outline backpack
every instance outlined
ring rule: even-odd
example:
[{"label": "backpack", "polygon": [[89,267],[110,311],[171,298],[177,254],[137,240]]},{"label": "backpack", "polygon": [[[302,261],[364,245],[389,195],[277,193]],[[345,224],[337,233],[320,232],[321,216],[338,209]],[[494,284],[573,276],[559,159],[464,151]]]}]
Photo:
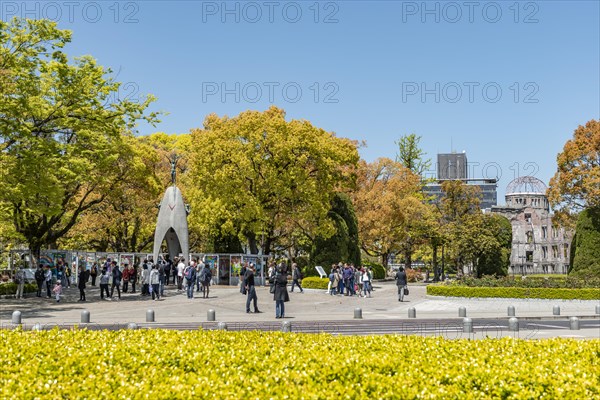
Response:
[{"label": "backpack", "polygon": [[334,282],[335,278],[335,273],[332,272],[329,276],[329,278],[330,282]]},{"label": "backpack", "polygon": [[193,272],[193,268],[191,267],[187,267],[185,271],[184,270],[184,275],[186,279],[191,281],[192,280]]}]

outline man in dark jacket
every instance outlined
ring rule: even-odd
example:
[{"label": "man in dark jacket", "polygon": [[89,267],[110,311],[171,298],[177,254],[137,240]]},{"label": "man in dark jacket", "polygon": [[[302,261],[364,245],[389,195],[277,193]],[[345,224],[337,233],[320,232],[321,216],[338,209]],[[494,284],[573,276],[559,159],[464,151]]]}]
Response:
[{"label": "man in dark jacket", "polygon": [[42,290],[44,285],[45,277],[45,273],[43,269],[43,264],[39,264],[34,276],[37,284],[38,289],[36,295],[37,297],[41,297]]},{"label": "man in dark jacket", "polygon": [[395,279],[396,279],[396,283],[398,290],[399,302],[403,302],[404,295],[404,291],[405,287],[407,290],[407,277],[404,268],[400,267],[396,274]]},{"label": "man in dark jacket", "polygon": [[250,264],[246,271],[244,275],[244,279],[243,284],[245,286],[247,294],[246,308],[246,312],[250,314],[250,304],[252,300],[254,304],[254,312],[258,313],[262,312],[257,308],[257,297],[255,287],[254,274],[256,269],[253,263]]},{"label": "man in dark jacket", "polygon": [[289,301],[289,296],[287,290],[287,275],[282,267],[277,267],[275,276],[270,279],[270,283],[274,284],[275,288],[274,295],[274,300],[276,303],[276,318],[285,318],[285,310],[284,303]]},{"label": "man in dark jacket", "polygon": [[120,287],[122,276],[122,274],[116,261],[112,261],[111,266],[112,274],[113,282],[112,280],[111,293],[111,300],[113,297],[115,287],[117,288],[118,296],[119,301],[121,298],[121,292]]},{"label": "man in dark jacket", "polygon": [[86,280],[87,282],[89,272],[83,268],[82,268],[78,275],[78,288],[80,292],[80,299],[77,301],[86,301],[85,291],[86,287]]}]

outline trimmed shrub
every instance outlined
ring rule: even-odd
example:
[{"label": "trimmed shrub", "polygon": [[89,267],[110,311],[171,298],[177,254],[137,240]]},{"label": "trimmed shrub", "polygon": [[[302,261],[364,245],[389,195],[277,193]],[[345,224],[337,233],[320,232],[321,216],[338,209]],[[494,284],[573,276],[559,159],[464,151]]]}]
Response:
[{"label": "trimmed shrub", "polygon": [[429,285],[426,289],[428,295],[453,297],[480,298],[521,298],[554,299],[600,300],[600,290],[587,288],[583,289],[552,288],[534,288],[512,287],[473,287],[459,286],[437,285]]},{"label": "trimmed shrub", "polygon": [[329,279],[327,278],[311,277],[307,277],[302,280],[302,284],[303,288],[317,289],[321,289],[326,290],[328,285]]},{"label": "trimmed shrub", "polygon": [[175,331],[154,329],[109,331],[74,329],[31,332],[3,330],[0,357],[3,372],[0,376],[0,398],[43,399],[100,399],[115,394],[118,398],[195,399],[334,399],[346,392],[348,398],[365,399],[594,399],[600,394],[599,372],[597,366],[599,340],[553,339],[528,341],[515,339],[448,340],[438,337],[403,336],[337,336],[325,334],[302,334],[277,332]]},{"label": "trimmed shrub", "polygon": [[[4,283],[0,284],[0,295],[12,295],[16,294],[17,286],[17,284],[12,282],[6,282],[8,283]],[[24,293],[30,293],[37,292],[37,284],[28,284],[26,283],[24,287]]]},{"label": "trimmed shrub", "polygon": [[585,280],[571,277],[566,277],[563,275],[555,278],[530,276],[525,276],[497,278],[488,276],[485,276],[479,279],[467,276],[457,280],[445,283],[446,285],[457,286],[480,287],[512,287],[535,288],[568,288],[572,289],[583,288],[600,288],[600,278],[590,278]]},{"label": "trimmed shrub", "polygon": [[373,275],[373,279],[385,279],[386,277],[386,271],[383,265],[376,263],[367,261],[362,264],[362,266],[367,267],[371,267],[372,269]]}]

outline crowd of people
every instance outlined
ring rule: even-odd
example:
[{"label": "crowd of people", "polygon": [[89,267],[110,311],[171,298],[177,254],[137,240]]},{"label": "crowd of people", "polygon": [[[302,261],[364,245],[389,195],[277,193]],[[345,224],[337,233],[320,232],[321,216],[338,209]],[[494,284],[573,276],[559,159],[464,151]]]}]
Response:
[{"label": "crowd of people", "polygon": [[[120,300],[123,292],[135,294],[137,285],[141,296],[148,296],[157,301],[163,297],[166,285],[174,285],[179,292],[186,292],[187,298],[194,299],[194,290],[202,293],[202,298],[209,298],[212,275],[210,265],[196,259],[186,263],[182,256],[171,261],[168,256],[154,264],[151,259],[145,259],[142,264],[141,271],[126,262],[121,266],[116,260],[108,259],[102,266],[95,262],[89,270],[83,269],[78,272],[76,283],[80,294],[79,301],[85,302],[87,283],[95,287],[98,280],[101,300]],[[371,297],[373,290],[373,270],[369,267],[356,267],[351,263],[332,264],[327,291],[330,295]],[[289,292],[298,287],[300,293],[304,293],[301,283],[303,276],[300,268],[296,263],[292,263],[289,273],[287,263],[282,261],[278,264],[271,261],[266,276],[275,304],[276,318],[285,318],[285,303],[290,300],[288,292],[288,274],[292,279]],[[56,277],[49,266],[39,265],[34,275],[37,285],[36,297],[41,297],[45,290],[47,299],[53,297],[59,302],[65,288],[70,288],[73,268],[60,262],[56,267]],[[239,274],[240,292],[246,296],[245,313],[261,313],[259,308],[255,282],[256,266],[251,263],[244,263]],[[398,300],[402,301],[408,292],[406,272],[400,267],[395,277],[398,290]],[[25,278],[22,268],[16,272],[17,298],[22,298]]]}]

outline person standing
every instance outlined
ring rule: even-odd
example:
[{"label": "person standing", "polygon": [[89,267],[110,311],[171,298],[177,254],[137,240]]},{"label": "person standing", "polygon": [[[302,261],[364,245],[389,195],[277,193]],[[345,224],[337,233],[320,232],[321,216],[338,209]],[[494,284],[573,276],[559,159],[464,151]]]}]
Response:
[{"label": "person standing", "polygon": [[369,271],[365,268],[362,274],[361,279],[363,287],[364,297],[371,297],[371,281]]},{"label": "person standing", "polygon": [[275,287],[274,294],[274,300],[276,303],[275,312],[276,310],[276,318],[285,318],[285,308],[284,304],[289,301],[289,296],[287,290],[287,275],[282,267],[278,266],[276,270],[275,278],[271,278],[274,282]]},{"label": "person standing", "polygon": [[114,293],[115,286],[117,288],[118,296],[118,300],[122,299],[121,298],[121,294],[120,283],[121,285],[122,274],[116,261],[112,261],[111,266],[112,264],[112,276],[113,280],[111,288],[111,294],[110,296],[112,300]]},{"label": "person standing", "polygon": [[136,288],[137,276],[137,269],[134,265],[130,265],[129,270],[129,282],[131,286],[132,290],[132,293],[136,293],[135,286]]},{"label": "person standing", "polygon": [[254,278],[255,268],[253,263],[250,264],[245,273],[243,283],[246,289],[247,294],[246,307],[246,312],[250,314],[250,305],[253,300],[254,306],[254,313],[262,313],[258,308],[257,303],[257,294],[256,294]]},{"label": "person standing", "polygon": [[143,267],[141,277],[141,281],[142,285],[141,294],[142,296],[146,296],[150,295],[150,289],[149,291],[150,283],[150,272],[148,268],[148,264],[146,261],[143,265]]},{"label": "person standing", "polygon": [[163,297],[164,295],[164,288],[166,284],[165,281],[165,264],[163,263],[159,263],[157,264],[157,268],[159,275],[159,288],[160,296]]},{"label": "person standing", "polygon": [[177,267],[177,281],[178,289],[180,292],[183,288],[183,285],[184,271],[186,267],[184,258],[182,257],[178,260]]},{"label": "person standing", "polygon": [[197,275],[196,274],[196,270],[194,264],[192,260],[191,264],[186,267],[184,271],[184,275],[186,282],[187,299],[193,299],[193,297],[194,287]]},{"label": "person standing", "polygon": [[96,278],[98,274],[98,267],[97,262],[94,262],[91,268],[90,273],[91,278],[92,282],[91,281],[92,286],[96,286]]},{"label": "person standing", "polygon": [[88,276],[88,271],[84,269],[83,269],[79,272],[78,277],[78,283],[77,281],[79,291],[80,293],[80,299],[77,301],[83,302],[81,301],[86,301],[85,288],[86,290],[86,283]]},{"label": "person standing", "polygon": [[169,284],[169,280],[171,273],[171,265],[164,260],[163,259],[159,259],[159,264],[162,264],[164,268],[165,276],[165,284]]},{"label": "person standing", "polygon": [[60,279],[57,279],[56,283],[52,291],[55,295],[57,303],[58,302],[60,302],[60,296],[62,293],[62,283]]},{"label": "person standing", "polygon": [[303,289],[301,286],[300,280],[302,279],[302,274],[300,269],[295,262],[292,265],[292,283],[290,292],[294,292],[294,286],[297,285],[300,290],[301,293],[303,293]]},{"label": "person standing", "polygon": [[208,298],[209,294],[210,280],[211,282],[212,277],[212,273],[210,269],[210,265],[208,264],[204,264],[204,266],[200,274],[200,279],[202,286],[203,298]]},{"label": "person standing", "polygon": [[403,302],[404,294],[405,289],[407,289],[407,278],[406,273],[404,270],[404,268],[400,267],[395,276],[397,288],[398,288],[398,301]]},{"label": "person standing", "polygon": [[52,272],[50,266],[47,266],[47,269],[45,275],[45,280],[47,292],[47,298],[51,298],[51,293],[52,277],[53,279]]},{"label": "person standing", "polygon": [[157,265],[153,265],[149,275],[150,283],[152,287],[152,299],[155,300],[159,300],[160,298],[160,283],[159,274],[158,270]]},{"label": "person standing", "polygon": [[122,272],[123,292],[123,293],[127,293],[128,289],[129,281],[130,280],[129,273],[129,268],[128,264],[124,264],[123,270]]},{"label": "person standing", "polygon": [[16,272],[14,280],[17,285],[16,298],[16,299],[20,299],[23,298],[24,287],[25,283],[25,274],[23,265],[21,265]]},{"label": "person standing", "polygon": [[106,299],[110,299],[108,286],[109,286],[110,275],[109,274],[107,269],[103,268],[101,272],[100,278],[99,280],[100,290],[101,300],[104,299],[104,293],[106,293]]},{"label": "person standing", "polygon": [[41,298],[41,295],[44,284],[45,277],[44,276],[43,265],[39,264],[37,269],[34,275],[37,285],[37,292],[36,296]]}]

